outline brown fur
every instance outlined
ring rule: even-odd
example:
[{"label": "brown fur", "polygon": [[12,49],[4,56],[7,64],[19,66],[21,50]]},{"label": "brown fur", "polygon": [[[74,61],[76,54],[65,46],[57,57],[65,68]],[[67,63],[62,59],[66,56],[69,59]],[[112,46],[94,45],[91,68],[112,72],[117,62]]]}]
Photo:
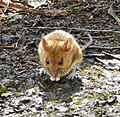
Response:
[{"label": "brown fur", "polygon": [[[61,30],[57,30],[49,34],[42,38],[41,42],[40,43],[38,48],[39,58],[41,63],[44,68],[48,73],[48,74],[54,78],[61,77],[67,74],[71,69],[74,65],[82,60],[82,53],[80,48],[76,41],[74,39],[72,35],[66,32]],[[64,64],[60,65],[58,63],[62,58],[63,59],[63,63]],[[48,64],[46,64],[46,58],[48,58],[50,63]]]}]

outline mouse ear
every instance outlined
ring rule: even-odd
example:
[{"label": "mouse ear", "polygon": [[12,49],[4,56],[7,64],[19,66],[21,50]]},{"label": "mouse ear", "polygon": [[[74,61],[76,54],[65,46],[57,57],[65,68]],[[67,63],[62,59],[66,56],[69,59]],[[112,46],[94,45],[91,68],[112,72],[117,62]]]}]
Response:
[{"label": "mouse ear", "polygon": [[70,39],[71,38],[67,39],[63,45],[63,47],[62,47],[64,51],[68,51],[71,47]]},{"label": "mouse ear", "polygon": [[42,41],[42,45],[45,50],[47,50],[48,46],[48,42],[46,41],[44,37],[43,37],[41,41]]}]

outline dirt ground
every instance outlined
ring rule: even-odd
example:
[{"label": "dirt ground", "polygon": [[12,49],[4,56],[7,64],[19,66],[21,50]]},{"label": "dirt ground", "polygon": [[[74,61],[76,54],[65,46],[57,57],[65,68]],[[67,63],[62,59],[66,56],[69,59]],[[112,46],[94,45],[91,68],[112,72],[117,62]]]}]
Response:
[{"label": "dirt ground", "polygon": [[[63,116],[70,117],[75,117],[79,116],[84,117],[120,117],[120,26],[116,20],[108,12],[109,6],[113,3],[112,7],[116,15],[120,18],[120,0],[102,0],[90,1],[82,2],[77,0],[69,1],[70,2],[64,1],[60,1],[50,5],[48,9],[54,9],[61,10],[69,9],[69,12],[58,15],[51,13],[47,12],[43,13],[33,13],[29,12],[17,13],[11,14],[9,9],[4,15],[4,19],[1,15],[0,26],[0,116],[3,117],[40,117],[40,116],[44,117],[48,116],[53,117],[59,117]],[[84,52],[84,60],[80,66],[81,70],[78,70],[78,74],[77,78],[69,80],[64,77],[61,81],[57,82],[52,82],[47,74],[40,74],[41,66],[39,62],[37,49],[41,38],[42,33],[47,34],[56,29],[62,29],[74,35],[81,47],[90,40],[89,39],[85,32],[89,32],[93,38],[93,42],[91,46],[87,48]],[[75,4],[78,6],[70,7]],[[0,9],[4,9],[1,6]]]}]

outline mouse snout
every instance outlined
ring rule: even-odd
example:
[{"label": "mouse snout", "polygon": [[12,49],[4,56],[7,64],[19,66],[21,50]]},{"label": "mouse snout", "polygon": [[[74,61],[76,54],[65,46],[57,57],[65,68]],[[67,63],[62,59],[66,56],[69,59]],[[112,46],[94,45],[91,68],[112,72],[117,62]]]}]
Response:
[{"label": "mouse snout", "polygon": [[57,78],[58,77],[59,69],[55,70],[51,70],[51,75],[53,78]]}]

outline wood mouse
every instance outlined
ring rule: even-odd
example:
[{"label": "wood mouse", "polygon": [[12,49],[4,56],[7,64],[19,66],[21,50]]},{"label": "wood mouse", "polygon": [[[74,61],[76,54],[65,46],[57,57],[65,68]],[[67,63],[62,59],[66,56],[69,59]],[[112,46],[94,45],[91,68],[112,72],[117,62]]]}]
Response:
[{"label": "wood mouse", "polygon": [[[81,49],[80,47],[73,36],[69,33],[62,30],[56,30],[48,34],[43,37],[42,38],[40,44],[39,42],[38,51],[39,59],[41,63],[42,66],[46,72],[50,75],[50,79],[53,81],[59,81],[60,79],[60,77],[62,77],[68,74],[76,64],[81,62],[83,58],[83,56],[82,51],[89,46],[92,42],[92,40]],[[89,37],[91,36],[89,35],[88,35]]]}]

